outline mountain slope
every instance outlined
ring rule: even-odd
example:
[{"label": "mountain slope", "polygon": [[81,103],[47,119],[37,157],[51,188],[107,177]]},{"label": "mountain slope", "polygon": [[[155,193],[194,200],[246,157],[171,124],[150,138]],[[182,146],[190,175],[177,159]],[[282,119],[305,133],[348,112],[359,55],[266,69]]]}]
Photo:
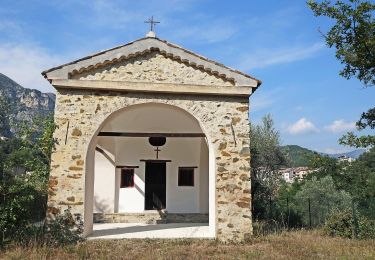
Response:
[{"label": "mountain slope", "polygon": [[37,90],[24,88],[20,85],[8,77],[1,73],[0,74],[0,96],[4,97],[8,100],[10,107],[10,112],[9,117],[10,125],[7,130],[0,135],[8,136],[14,134],[16,130],[15,126],[23,121],[30,122],[34,118],[40,116],[45,116],[49,114],[53,113],[55,104],[55,95],[51,93],[43,93]]},{"label": "mountain slope", "polygon": [[281,147],[282,151],[286,153],[289,160],[289,163],[285,166],[291,167],[295,167],[308,166],[310,160],[313,156],[318,154],[317,152],[301,147],[297,145],[287,145]]},{"label": "mountain slope", "polygon": [[334,154],[325,154],[333,158],[346,157],[355,158],[353,159],[358,159],[360,155],[362,155],[365,151],[366,153],[366,149],[358,149],[350,152]]},{"label": "mountain slope", "polygon": [[328,156],[332,158],[336,158],[336,159],[343,156],[348,157],[355,159],[356,159],[365,152],[366,152],[366,149],[360,149],[354,150],[350,152],[345,153],[333,154],[319,153],[315,151],[310,150],[306,148],[301,147],[297,145],[287,145],[281,147],[282,151],[286,153],[289,160],[289,163],[284,166],[291,167],[295,167],[308,166],[309,164],[310,159],[317,155],[326,156]]}]

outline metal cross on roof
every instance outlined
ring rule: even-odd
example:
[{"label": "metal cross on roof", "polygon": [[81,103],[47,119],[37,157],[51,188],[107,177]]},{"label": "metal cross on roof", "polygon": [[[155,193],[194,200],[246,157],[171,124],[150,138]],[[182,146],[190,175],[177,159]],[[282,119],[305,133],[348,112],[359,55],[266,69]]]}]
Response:
[{"label": "metal cross on roof", "polygon": [[146,21],[145,22],[145,23],[149,23],[150,25],[150,31],[153,31],[154,27],[156,24],[160,23],[159,21],[155,21],[153,17],[153,16]]}]

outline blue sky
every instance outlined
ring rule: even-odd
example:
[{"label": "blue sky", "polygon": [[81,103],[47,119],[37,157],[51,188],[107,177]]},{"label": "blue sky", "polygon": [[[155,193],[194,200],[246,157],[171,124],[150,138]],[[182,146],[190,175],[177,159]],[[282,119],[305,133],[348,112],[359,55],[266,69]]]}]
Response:
[{"label": "blue sky", "polygon": [[262,85],[251,98],[251,121],[258,124],[266,113],[271,114],[280,133],[283,144],[296,144],[322,152],[340,152],[352,149],[338,145],[337,140],[344,132],[354,129],[354,123],[362,112],[375,105],[375,88],[365,88],[358,80],[347,80],[337,75],[342,65],[334,58],[334,50],[326,47],[323,39],[318,30],[327,31],[332,22],[325,18],[315,18],[303,0],[224,1],[214,0],[162,0],[156,1],[94,0],[90,1],[76,0],[32,0],[0,0],[0,71],[26,87],[52,92],[53,88],[40,75],[41,71],[66,62],[143,37],[149,30],[144,21],[152,15],[161,22],[156,28],[157,36],[227,65],[245,72],[263,81]]}]

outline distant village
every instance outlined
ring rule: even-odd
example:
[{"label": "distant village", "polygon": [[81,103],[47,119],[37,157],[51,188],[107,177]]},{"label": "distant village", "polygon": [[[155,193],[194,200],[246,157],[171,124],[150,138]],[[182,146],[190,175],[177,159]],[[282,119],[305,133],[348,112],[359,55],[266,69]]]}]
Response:
[{"label": "distant village", "polygon": [[[294,181],[303,179],[305,176],[309,174],[317,171],[317,169],[311,169],[308,167],[294,167],[290,168],[282,168],[279,170],[279,174],[280,174],[282,179],[288,183],[293,183]],[[337,158],[339,162],[347,162],[351,163],[351,162],[355,161],[355,159],[351,157],[345,156],[341,156]]]}]

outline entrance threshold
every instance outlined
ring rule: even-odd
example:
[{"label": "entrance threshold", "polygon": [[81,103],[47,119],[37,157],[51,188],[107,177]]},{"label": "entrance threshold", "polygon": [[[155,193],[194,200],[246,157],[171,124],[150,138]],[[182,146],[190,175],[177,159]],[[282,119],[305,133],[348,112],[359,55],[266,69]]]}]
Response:
[{"label": "entrance threshold", "polygon": [[214,237],[210,233],[208,224],[200,223],[182,223],[160,224],[125,223],[109,223],[97,224],[99,223],[93,225],[93,232],[87,239],[91,240],[96,239],[144,239],[148,238],[155,239],[166,239],[189,238],[196,238],[213,239]]}]

